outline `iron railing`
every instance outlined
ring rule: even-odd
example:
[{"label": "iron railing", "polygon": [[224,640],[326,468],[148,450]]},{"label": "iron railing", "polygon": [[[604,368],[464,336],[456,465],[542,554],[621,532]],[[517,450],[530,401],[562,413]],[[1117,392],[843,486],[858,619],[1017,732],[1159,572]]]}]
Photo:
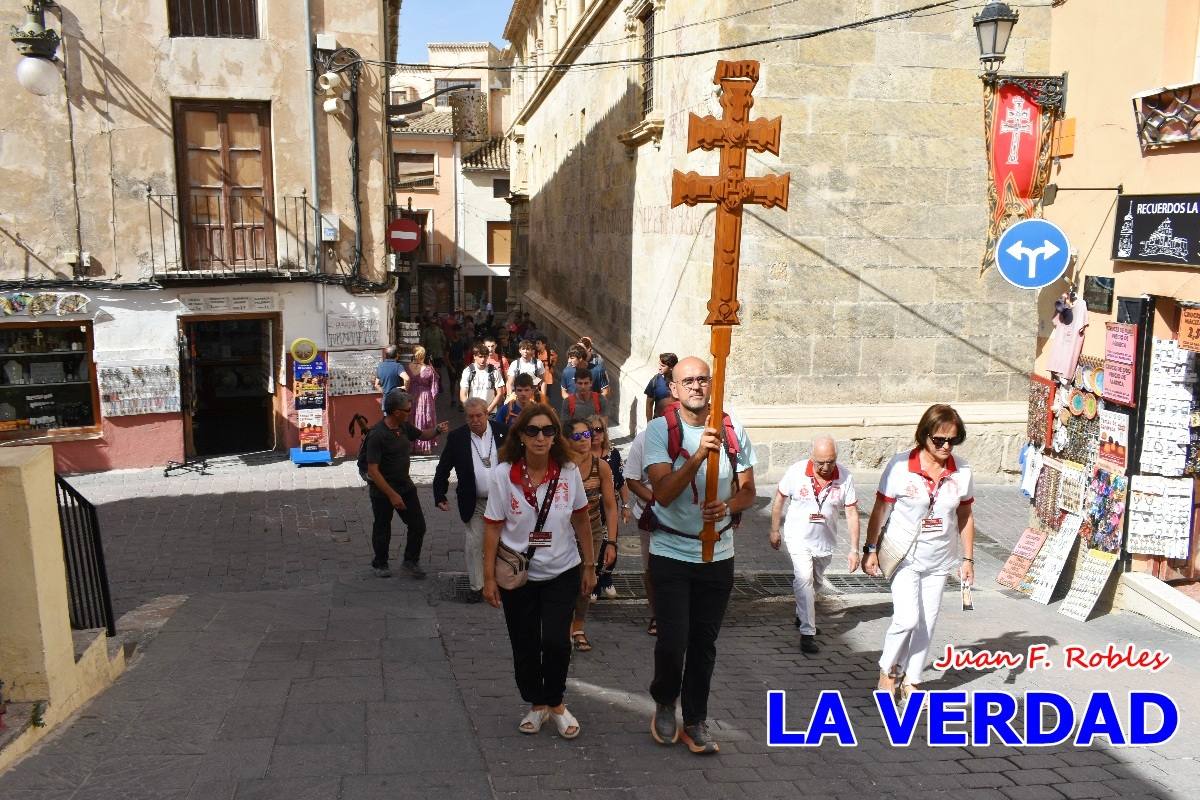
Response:
[{"label": "iron railing", "polygon": [[170,36],[175,37],[258,38],[258,12],[256,0],[169,0],[168,7]]},{"label": "iron railing", "polygon": [[245,191],[226,195],[214,192],[191,192],[182,205],[178,195],[147,193],[149,254],[153,274],[157,277],[189,278],[238,277],[244,275],[293,275],[314,269],[317,241],[313,225],[314,210],[306,195],[275,198],[275,208],[269,207],[263,195]]},{"label": "iron railing", "polygon": [[110,637],[117,635],[96,508],[57,473],[55,479],[68,591],[69,613],[72,628],[79,631],[104,627]]}]

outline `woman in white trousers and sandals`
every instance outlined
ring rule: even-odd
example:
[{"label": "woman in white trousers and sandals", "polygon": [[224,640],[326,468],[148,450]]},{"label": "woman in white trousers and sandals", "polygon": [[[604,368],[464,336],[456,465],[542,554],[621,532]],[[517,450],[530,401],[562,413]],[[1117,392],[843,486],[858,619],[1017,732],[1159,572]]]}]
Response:
[{"label": "woman in white trousers and sandals", "polygon": [[878,690],[893,692],[902,701],[918,688],[925,668],[947,578],[956,571],[965,586],[974,583],[973,477],[966,460],[952,456],[953,448],[965,441],[965,428],[958,413],[949,405],[937,404],[927,409],[917,426],[914,450],[893,456],[881,476],[875,505],[870,518],[862,568],[870,575],[890,574],[894,616],[884,638]]}]

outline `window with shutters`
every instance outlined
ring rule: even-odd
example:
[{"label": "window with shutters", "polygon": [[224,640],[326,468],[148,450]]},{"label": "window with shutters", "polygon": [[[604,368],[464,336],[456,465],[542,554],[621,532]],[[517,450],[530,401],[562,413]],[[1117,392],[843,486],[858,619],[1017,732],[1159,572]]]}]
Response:
[{"label": "window with shutters", "polygon": [[168,0],[169,31],[171,37],[250,38],[258,38],[258,0]]},{"label": "window with shutters", "polygon": [[437,184],[436,178],[437,172],[436,155],[432,153],[393,153],[393,172],[396,190],[403,191],[415,189],[437,189]]},{"label": "window with shutters", "polygon": [[488,251],[488,265],[511,265],[511,222],[487,222]]},{"label": "window with shutters", "polygon": [[180,217],[187,269],[263,268],[274,265],[274,227],[269,104],[264,103],[175,101],[174,118]]}]

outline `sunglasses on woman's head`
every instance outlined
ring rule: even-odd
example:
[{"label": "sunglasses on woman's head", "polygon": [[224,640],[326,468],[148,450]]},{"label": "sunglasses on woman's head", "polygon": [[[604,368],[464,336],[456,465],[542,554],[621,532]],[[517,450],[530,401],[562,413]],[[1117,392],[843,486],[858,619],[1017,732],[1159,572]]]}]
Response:
[{"label": "sunglasses on woman's head", "polygon": [[557,426],[553,425],[538,426],[532,425],[526,425],[522,431],[522,434],[530,438],[535,438],[540,434],[546,438],[554,438],[558,432]]},{"label": "sunglasses on woman's head", "polygon": [[571,433],[569,438],[573,441],[579,441],[592,438],[592,430],[584,430]]},{"label": "sunglasses on woman's head", "polygon": [[947,446],[952,446],[955,444],[954,439],[957,437],[946,437],[930,436],[928,441],[932,442],[936,449],[940,449]]}]

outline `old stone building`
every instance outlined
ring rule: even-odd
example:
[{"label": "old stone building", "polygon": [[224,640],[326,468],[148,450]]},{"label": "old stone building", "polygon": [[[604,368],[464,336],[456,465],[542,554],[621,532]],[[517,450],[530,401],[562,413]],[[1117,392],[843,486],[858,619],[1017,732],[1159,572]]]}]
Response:
[{"label": "old stone building", "polygon": [[[234,3],[140,1],[120,4],[66,4],[35,13],[26,25],[44,25],[62,38],[52,56],[22,61],[22,75],[45,78],[47,97],[24,92],[13,79],[22,57],[11,44],[0,49],[0,66],[14,111],[0,120],[0,233],[0,443],[50,442],[61,470],[83,470],[154,465],[191,456],[285,448],[298,442],[286,344],[303,336],[327,352],[336,380],[325,429],[346,432],[346,416],[378,407],[365,374],[385,343],[390,306],[383,237],[388,197],[385,119],[386,85],[379,68],[355,61],[388,59],[395,48],[400,0],[320,5],[270,0]],[[19,3],[3,12],[4,29],[22,22]],[[357,446],[352,436],[331,449]]]},{"label": "old stone building", "polygon": [[[748,174],[791,173],[789,210],[746,207],[740,287],[743,325],[735,331],[728,386],[729,406],[753,429],[762,472],[775,476],[804,451],[814,431],[833,431],[850,463],[876,467],[909,441],[918,416],[931,401],[955,403],[971,428],[966,451],[984,473],[1012,469],[1021,436],[1037,325],[1035,297],[978,268],[985,238],[986,177],[978,55],[969,11],[945,9],[828,33],[817,32],[906,8],[905,3],[804,0],[759,11],[737,0],[515,0],[505,29],[515,60],[512,142],[515,241],[513,275],[522,301],[564,344],[588,333],[605,358],[618,389],[621,424],[631,431],[642,425],[639,401],[661,351],[708,354],[708,329],[702,325],[710,288],[713,206],[670,208],[671,170],[715,173],[718,153],[686,152],[688,113],[721,115],[712,80],[717,59],[759,59],[763,65],[752,116],[783,116],[780,156],[750,154]],[[1005,72],[1040,72],[1048,66],[1049,9],[1025,6],[1008,51]],[[816,33],[800,41],[778,41],[779,37]],[[683,56],[688,51],[728,48],[722,52]],[[764,38],[775,43],[735,48]]]}]

